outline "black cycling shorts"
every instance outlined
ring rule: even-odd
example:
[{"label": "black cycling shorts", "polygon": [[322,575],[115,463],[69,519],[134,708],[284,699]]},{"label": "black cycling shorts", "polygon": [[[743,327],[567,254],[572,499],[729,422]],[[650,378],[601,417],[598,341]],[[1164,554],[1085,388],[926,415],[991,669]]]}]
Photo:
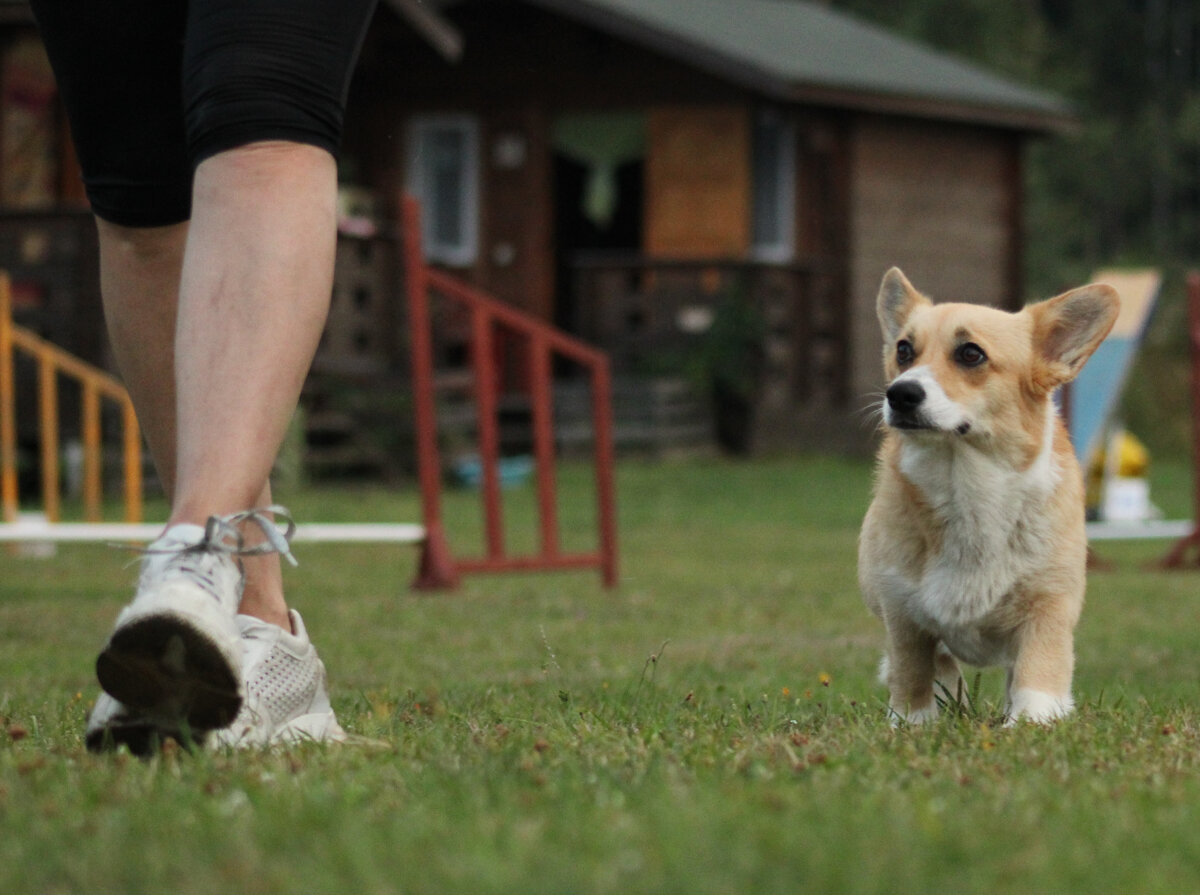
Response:
[{"label": "black cycling shorts", "polygon": [[282,140],[319,146],[336,155],[340,142],[349,82],[376,0],[31,0],[58,83],[93,211],[101,218],[124,226],[149,227],[177,223],[189,218],[194,167],[216,153],[257,141]]}]

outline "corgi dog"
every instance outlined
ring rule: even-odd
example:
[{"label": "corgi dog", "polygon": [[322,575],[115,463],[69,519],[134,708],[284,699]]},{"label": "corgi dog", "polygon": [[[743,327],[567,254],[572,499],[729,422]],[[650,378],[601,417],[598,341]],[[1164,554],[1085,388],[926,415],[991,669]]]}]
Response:
[{"label": "corgi dog", "polygon": [[879,453],[875,492],[860,533],[858,579],[867,607],[884,622],[887,649],[881,666],[893,722],[921,723],[937,717],[939,697],[957,698],[963,691],[958,663],[1007,668],[1007,721],[1051,722],[1073,711],[1074,630],[1085,598],[1086,548],[1083,478],[1053,397],[1056,388],[1072,380],[1113,326],[1120,305],[1116,292],[1107,285],[1091,284],[1013,313],[978,305],[930,302],[895,267],[885,274],[876,302],[883,337],[886,395],[880,408],[885,435]]}]

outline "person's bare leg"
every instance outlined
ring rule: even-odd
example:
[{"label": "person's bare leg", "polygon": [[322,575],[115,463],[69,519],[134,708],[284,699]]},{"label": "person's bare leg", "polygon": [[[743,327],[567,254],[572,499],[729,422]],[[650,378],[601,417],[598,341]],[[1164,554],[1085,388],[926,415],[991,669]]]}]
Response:
[{"label": "person's bare leg", "polygon": [[142,228],[123,227],[98,218],[101,291],[109,335],[117,364],[137,411],[138,420],[168,499],[174,492],[175,448],[174,340],[180,275],[188,227],[186,222],[166,227]]},{"label": "person's bare leg", "polygon": [[[117,364],[136,407],[140,424],[168,499],[174,496],[175,468],[175,351],[176,310],[188,224],[151,228],[130,228],[97,219],[100,251],[101,288],[109,334]],[[240,611],[288,627],[278,557],[250,558],[246,563],[246,588]],[[252,505],[267,506],[272,501],[268,487]]]},{"label": "person's bare leg", "polygon": [[[193,193],[193,213],[183,263],[176,334],[177,464],[171,523],[194,522],[256,506],[269,499],[268,476],[292,415],[325,323],[331,293],[336,239],[336,162],[327,151],[306,145],[269,141],[213,155],[197,168]],[[277,557],[247,560],[247,588],[240,611],[289,628]]]},{"label": "person's bare leg", "polygon": [[285,143],[259,143],[218,154],[203,162],[196,170],[192,219],[183,264],[176,335],[177,469],[171,522],[203,522],[208,516],[244,510],[260,497],[294,409],[325,322],[331,292],[336,233],[336,166],[330,154],[315,147]]},{"label": "person's bare leg", "polygon": [[[192,225],[140,231],[100,222],[103,288],[115,354],[139,412],[157,466],[172,498],[171,523],[192,522],[270,502],[268,476],[324,324],[331,287],[335,230],[336,173],[332,157],[316,148],[292,144],[257,144],[217,155],[203,163],[197,171]],[[265,557],[246,560],[246,590],[240,611],[289,629],[278,558]],[[179,395],[172,402],[172,354]]]}]

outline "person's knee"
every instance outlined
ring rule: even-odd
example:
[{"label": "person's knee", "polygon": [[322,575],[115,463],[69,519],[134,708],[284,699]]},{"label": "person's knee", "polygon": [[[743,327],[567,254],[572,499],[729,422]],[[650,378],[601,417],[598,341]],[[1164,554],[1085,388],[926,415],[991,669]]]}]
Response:
[{"label": "person's knee", "polygon": [[271,196],[280,196],[280,190],[291,196],[308,195],[317,189],[332,202],[336,194],[336,160],[327,150],[309,144],[283,140],[267,140],[251,142],[220,151],[202,161],[197,168],[194,186],[194,200],[199,208],[229,202],[266,201]]},{"label": "person's knee", "polygon": [[211,168],[215,164],[249,174],[259,171],[306,164],[319,160],[331,159],[332,155],[325,149],[305,142],[283,139],[262,139],[239,144],[217,152],[200,163],[197,170],[206,165]]}]

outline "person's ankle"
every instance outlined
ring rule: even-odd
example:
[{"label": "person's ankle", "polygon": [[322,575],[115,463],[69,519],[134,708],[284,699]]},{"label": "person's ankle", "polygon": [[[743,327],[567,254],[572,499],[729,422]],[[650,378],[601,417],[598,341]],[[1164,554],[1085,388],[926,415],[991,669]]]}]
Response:
[{"label": "person's ankle", "polygon": [[276,607],[264,607],[256,605],[247,606],[244,597],[243,602],[239,610],[239,614],[253,617],[276,626],[289,633],[295,633],[290,616],[286,608],[280,609]]}]

